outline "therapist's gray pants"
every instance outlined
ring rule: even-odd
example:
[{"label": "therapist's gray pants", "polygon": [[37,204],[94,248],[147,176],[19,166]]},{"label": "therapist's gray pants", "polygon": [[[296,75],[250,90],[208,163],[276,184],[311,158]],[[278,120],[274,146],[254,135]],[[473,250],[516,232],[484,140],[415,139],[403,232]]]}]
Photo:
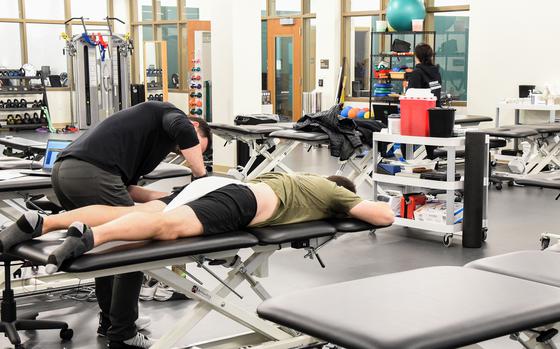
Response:
[{"label": "therapist's gray pants", "polygon": [[[133,206],[134,202],[129,195],[127,189],[120,176],[110,173],[87,162],[72,158],[68,158],[54,164],[52,175],[52,182],[54,191],[63,208],[69,210],[85,206],[97,204],[116,206]],[[136,272],[100,278],[95,279],[97,301],[101,310],[101,322],[110,325],[107,335],[110,340],[121,341],[133,337],[137,333],[135,322],[138,316],[138,299],[141,287],[143,276],[142,272]]]}]

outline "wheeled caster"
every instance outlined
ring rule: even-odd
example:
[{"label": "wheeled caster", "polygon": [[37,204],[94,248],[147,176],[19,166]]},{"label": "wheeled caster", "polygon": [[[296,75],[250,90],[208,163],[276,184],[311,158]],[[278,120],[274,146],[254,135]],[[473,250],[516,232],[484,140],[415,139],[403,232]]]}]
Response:
[{"label": "wheeled caster", "polygon": [[495,188],[500,191],[500,189],[501,191],[503,187],[501,183],[499,183],[495,185]]},{"label": "wheeled caster", "polygon": [[497,161],[496,160],[492,160],[491,159],[490,164],[492,167],[496,167],[497,165]]},{"label": "wheeled caster", "polygon": [[17,344],[13,346],[15,347],[13,348],[18,349],[24,349],[24,348],[23,344]]},{"label": "wheeled caster", "polygon": [[68,328],[66,329],[61,329],[60,334],[59,334],[61,339],[64,340],[71,340],[73,336],[73,330]]},{"label": "wheeled caster", "polygon": [[453,241],[453,234],[445,234],[443,238],[443,243],[445,247],[450,247],[452,245]]},{"label": "wheeled caster", "polygon": [[540,238],[541,246],[541,250],[544,250],[548,248],[550,244],[550,237],[544,236]]},{"label": "wheeled caster", "polygon": [[489,228],[485,227],[483,228],[482,229],[482,241],[486,241],[488,236],[488,229]]},{"label": "wheeled caster", "polygon": [[507,181],[508,187],[514,187],[515,185],[516,184],[512,181],[508,181],[508,183]]}]

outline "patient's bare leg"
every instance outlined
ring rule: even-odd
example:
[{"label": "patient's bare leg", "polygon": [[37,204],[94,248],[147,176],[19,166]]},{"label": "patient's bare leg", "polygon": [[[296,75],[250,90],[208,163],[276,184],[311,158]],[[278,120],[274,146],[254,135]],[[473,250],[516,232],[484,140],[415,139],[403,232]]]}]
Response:
[{"label": "patient's bare leg", "polygon": [[125,206],[117,207],[102,205],[91,205],[54,215],[44,217],[42,232],[43,234],[60,229],[66,229],[74,222],[78,221],[90,226],[98,226],[133,212],[162,212],[166,205],[161,201],[157,200],[146,203],[133,206]]}]

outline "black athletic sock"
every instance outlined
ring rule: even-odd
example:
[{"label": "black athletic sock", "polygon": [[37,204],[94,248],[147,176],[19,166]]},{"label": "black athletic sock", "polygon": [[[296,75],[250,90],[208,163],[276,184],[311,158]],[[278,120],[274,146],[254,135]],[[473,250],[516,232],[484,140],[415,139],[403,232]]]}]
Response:
[{"label": "black athletic sock", "polygon": [[94,247],[93,231],[86,225],[80,222],[75,222],[69,227],[65,241],[49,255],[46,270],[47,274],[51,274],[58,271],[63,262],[69,259],[79,257]]},{"label": "black athletic sock", "polygon": [[34,212],[27,212],[19,218],[15,223],[4,229],[0,233],[0,252],[6,251],[15,245],[20,243],[40,236],[42,232],[43,218],[38,214]]}]

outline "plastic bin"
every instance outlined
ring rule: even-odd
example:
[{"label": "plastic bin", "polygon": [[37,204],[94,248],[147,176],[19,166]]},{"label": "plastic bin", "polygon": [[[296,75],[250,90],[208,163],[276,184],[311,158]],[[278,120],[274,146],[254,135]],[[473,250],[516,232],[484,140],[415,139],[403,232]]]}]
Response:
[{"label": "plastic bin", "polygon": [[420,136],[430,136],[429,119],[428,109],[436,107],[436,98],[434,97],[421,98],[415,97],[408,97],[404,96],[400,98],[401,126],[401,135]]},{"label": "plastic bin", "polygon": [[430,137],[444,137],[448,138],[453,136],[453,132],[455,119],[455,113],[456,109],[452,108],[432,108],[428,110],[429,114],[429,121]]}]

